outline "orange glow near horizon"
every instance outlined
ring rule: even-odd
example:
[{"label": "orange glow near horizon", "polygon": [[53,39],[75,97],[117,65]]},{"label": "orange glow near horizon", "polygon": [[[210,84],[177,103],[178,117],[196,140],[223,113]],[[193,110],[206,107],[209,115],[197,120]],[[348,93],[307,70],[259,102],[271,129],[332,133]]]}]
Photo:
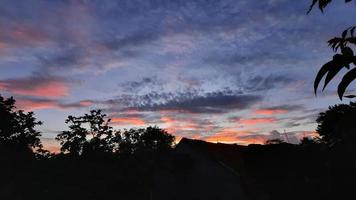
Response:
[{"label": "orange glow near horizon", "polygon": [[113,123],[116,125],[125,125],[130,124],[134,125],[143,126],[146,124],[145,121],[139,118],[135,117],[128,117],[124,118],[126,117],[121,118],[119,117],[115,117],[117,118],[112,118],[111,121]]},{"label": "orange glow near horizon", "polygon": [[263,144],[266,140],[266,136],[262,135],[255,135],[251,136],[251,133],[247,131],[239,131],[232,129],[223,129],[223,130],[213,135],[212,135],[205,137],[199,138],[201,139],[208,142],[219,143],[223,143],[232,144],[236,143],[241,145],[256,144]]}]

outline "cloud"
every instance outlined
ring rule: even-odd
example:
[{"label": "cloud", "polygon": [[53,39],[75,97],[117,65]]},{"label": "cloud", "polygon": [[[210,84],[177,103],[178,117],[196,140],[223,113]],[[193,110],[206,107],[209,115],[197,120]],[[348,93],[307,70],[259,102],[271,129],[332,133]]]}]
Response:
[{"label": "cloud", "polygon": [[233,109],[237,109],[241,110],[246,109],[258,102],[262,100],[262,97],[255,95],[233,94],[227,94],[223,92],[215,92],[213,93],[209,93],[202,95],[197,95],[189,96],[191,95],[182,96],[178,96],[175,98],[166,99],[166,101],[162,103],[148,104],[143,104],[138,106],[138,109],[145,110],[157,111],[162,110],[172,110],[189,112],[194,113],[222,113],[231,111]]},{"label": "cloud", "polygon": [[148,30],[140,30],[135,33],[131,33],[120,38],[109,41],[108,42],[103,44],[106,47],[111,50],[132,49],[130,48],[141,46],[151,42],[157,39],[158,39],[158,33],[151,33],[146,31]]},{"label": "cloud", "polygon": [[318,136],[318,134],[314,131],[298,131],[286,132],[282,133],[276,130],[274,130],[269,133],[269,139],[281,139],[279,140],[285,141],[289,143],[296,144],[300,143],[301,139],[305,137],[312,138]]},{"label": "cloud", "polygon": [[25,98],[21,97],[23,98],[16,98],[16,104],[19,109],[27,110],[29,111],[47,109],[66,109],[81,108],[88,107],[92,106],[94,102],[93,102],[89,100],[85,100],[73,103],[62,103],[57,100],[41,98],[33,98],[29,97]]},{"label": "cloud", "polygon": [[11,24],[7,24],[6,28],[2,29],[1,33],[0,34],[0,41],[5,44],[9,47],[19,47],[32,46],[49,41],[49,36],[44,32],[34,27],[24,23],[9,23]]},{"label": "cloud", "polygon": [[245,119],[237,118],[235,121],[240,124],[243,125],[251,125],[268,124],[272,124],[278,121],[277,120],[275,117],[267,117],[265,118],[251,118]]},{"label": "cloud", "polygon": [[255,114],[262,115],[269,115],[284,114],[292,111],[301,110],[303,109],[303,106],[299,105],[279,105],[281,106],[265,107],[261,108],[254,111]]},{"label": "cloud", "polygon": [[272,89],[276,88],[280,86],[284,86],[293,82],[295,80],[294,79],[286,75],[273,75],[265,76],[257,75],[247,80],[246,85],[243,87],[248,91],[252,91],[256,92],[257,91],[263,91]]},{"label": "cloud", "polygon": [[32,76],[28,77],[11,79],[0,80],[0,89],[7,91],[13,94],[30,96],[43,97],[61,97],[68,96],[70,88],[66,79],[58,77],[48,76]]},{"label": "cloud", "polygon": [[125,91],[132,92],[142,91],[143,90],[155,87],[158,85],[159,85],[157,78],[158,77],[144,77],[140,80],[136,81],[129,81],[122,84],[121,85],[124,89]]},{"label": "cloud", "polygon": [[111,118],[111,123],[114,125],[133,125],[142,126],[146,125],[144,120],[140,118],[130,117],[123,118],[113,117],[115,118]]},{"label": "cloud", "polygon": [[261,134],[257,134],[253,132],[249,131],[240,131],[233,129],[229,128],[225,128],[214,134],[207,136],[206,136],[199,138],[209,142],[234,143],[236,143],[241,145],[256,144],[263,144],[266,140],[269,137]]}]

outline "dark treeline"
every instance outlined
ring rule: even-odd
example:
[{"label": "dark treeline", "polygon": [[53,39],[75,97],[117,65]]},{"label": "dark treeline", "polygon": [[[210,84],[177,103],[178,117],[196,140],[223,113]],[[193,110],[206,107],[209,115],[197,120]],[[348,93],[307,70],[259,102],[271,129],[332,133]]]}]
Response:
[{"label": "dark treeline", "polygon": [[36,120],[33,113],[16,110],[14,98],[3,99],[0,95],[0,199],[121,199],[145,199],[149,196],[153,171],[159,161],[165,158],[172,149],[175,137],[157,127],[150,127],[139,129],[132,129],[121,131],[115,130],[109,125],[110,119],[106,119],[106,115],[99,110],[93,110],[88,114],[79,117],[69,116],[66,121],[70,130],[61,132],[56,138],[61,143],[61,154],[55,154],[43,149],[40,139],[41,134],[34,129],[43,123]]},{"label": "dark treeline", "polygon": [[[153,194],[161,193],[160,197],[164,199],[173,199],[168,192],[158,189],[172,180],[161,174],[174,174],[174,177],[188,181],[195,178],[193,167],[199,166],[191,155],[175,153],[174,144],[175,138],[164,130],[157,127],[123,130],[115,130],[110,125],[110,120],[99,110],[93,110],[82,116],[69,116],[65,121],[69,129],[58,134],[56,138],[60,143],[61,147],[59,155],[43,149],[40,138],[41,134],[35,128],[43,123],[34,118],[34,113],[16,110],[14,98],[4,98],[0,96],[0,199],[141,199],[152,199]],[[317,120],[318,125],[317,130],[319,137],[311,138],[304,138],[299,145],[288,144],[281,140],[268,140],[265,145],[251,145],[247,146],[215,144],[196,141],[191,143],[193,147],[209,155],[212,159],[223,163],[240,174],[243,187],[247,197],[252,200],[269,199],[344,199],[353,194],[353,188],[356,182],[356,124],[356,103],[331,106],[327,111],[320,114]],[[184,193],[186,188],[180,186],[179,193],[189,199],[189,194]]]}]

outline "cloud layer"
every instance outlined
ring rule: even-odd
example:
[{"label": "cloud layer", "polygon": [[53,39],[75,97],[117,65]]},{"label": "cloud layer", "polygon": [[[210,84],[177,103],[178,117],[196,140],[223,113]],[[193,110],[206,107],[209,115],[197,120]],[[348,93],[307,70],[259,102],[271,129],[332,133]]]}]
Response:
[{"label": "cloud layer", "polygon": [[356,6],[337,3],[330,6],[324,16],[316,11],[306,15],[310,1],[270,0],[265,1],[251,0],[195,0],[191,1],[175,0],[143,0],[101,1],[97,0],[81,1],[18,1],[2,0],[0,4],[0,94],[7,96],[15,96],[19,104],[19,108],[38,111],[40,119],[55,127],[43,127],[50,129],[65,129],[64,119],[67,114],[80,114],[91,109],[101,108],[111,117],[113,125],[123,128],[136,126],[159,125],[177,135],[214,141],[249,143],[263,143],[273,130],[300,133],[314,130],[316,114],[331,104],[338,103],[337,98],[333,98],[333,91],[327,91],[316,100],[312,92],[312,81],[319,67],[329,59],[331,54],[325,42],[353,23],[356,16]]}]

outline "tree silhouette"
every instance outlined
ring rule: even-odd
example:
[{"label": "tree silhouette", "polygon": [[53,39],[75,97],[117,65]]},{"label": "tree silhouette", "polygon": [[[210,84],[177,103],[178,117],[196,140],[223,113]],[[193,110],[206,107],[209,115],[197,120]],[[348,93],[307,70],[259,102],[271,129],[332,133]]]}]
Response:
[{"label": "tree silhouette", "polygon": [[341,144],[351,144],[356,145],[356,103],[351,102],[349,105],[345,104],[341,104],[328,107],[330,108],[326,112],[322,112],[317,119],[318,126],[317,129],[317,133],[321,136],[321,140],[325,142],[330,146]]},{"label": "tree silhouette", "polygon": [[152,127],[150,126],[145,129],[139,128],[141,129],[131,129],[123,131],[122,140],[120,146],[120,152],[124,154],[147,153],[156,153],[165,152],[172,148],[173,143],[175,139],[175,137],[169,134],[164,130],[157,127]]},{"label": "tree silhouette", "polygon": [[12,97],[5,99],[0,95],[0,145],[27,151],[33,148],[42,148],[41,142],[39,138],[42,135],[34,128],[38,125],[42,125],[42,122],[36,120],[32,111],[27,113],[22,110],[16,110],[15,99]]},{"label": "tree silhouette", "polygon": [[101,110],[91,110],[90,113],[83,116],[76,117],[70,116],[66,119],[65,123],[69,125],[69,131],[64,131],[56,136],[56,140],[60,141],[61,147],[61,152],[65,153],[68,152],[74,155],[78,155],[96,153],[105,153],[112,152],[114,148],[112,143],[113,135],[115,140],[119,140],[116,133],[111,126],[109,126],[110,119],[105,120],[106,115],[102,114]]},{"label": "tree silhouette", "polygon": [[[323,10],[326,6],[332,2],[332,0],[313,0],[311,5],[308,11],[308,13],[312,10],[315,5],[318,4],[319,9],[323,12]],[[351,2],[353,0],[345,0],[345,3]]]},{"label": "tree silhouette", "polygon": [[[315,79],[314,84],[314,91],[316,95],[320,80],[326,75],[323,88],[323,91],[328,84],[343,68],[347,68],[349,70],[343,77],[341,81],[338,86],[338,94],[341,101],[343,97],[350,98],[355,98],[356,95],[349,95],[343,96],[347,88],[356,78],[356,56],[352,48],[356,46],[356,39],[355,34],[356,26],[352,26],[343,31],[340,37],[335,37],[327,42],[331,48],[336,53],[340,48],[341,54],[335,54],[332,60],[324,64],[318,73]],[[330,3],[333,1],[329,0],[313,0],[312,4],[308,12],[309,13],[318,2],[321,12]],[[353,0],[345,0],[346,3]]]}]

